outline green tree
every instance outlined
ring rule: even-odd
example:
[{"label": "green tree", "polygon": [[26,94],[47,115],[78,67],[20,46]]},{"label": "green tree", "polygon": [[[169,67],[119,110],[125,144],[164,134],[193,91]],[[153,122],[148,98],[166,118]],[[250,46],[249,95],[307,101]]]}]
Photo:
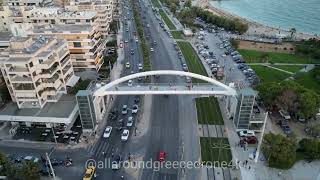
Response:
[{"label": "green tree", "polygon": [[292,167],[296,160],[296,150],[297,144],[296,146],[295,140],[290,139],[278,134],[279,135],[276,135],[271,133],[265,135],[263,141],[262,150],[264,154],[267,159],[269,166],[274,168],[285,169]]},{"label": "green tree", "polygon": [[24,162],[22,167],[18,169],[17,174],[16,174],[19,179],[26,180],[39,180],[40,178],[39,170],[39,166],[38,164],[31,161],[28,161]]},{"label": "green tree", "polygon": [[191,8],[192,4],[191,0],[187,0],[185,3],[185,7]]},{"label": "green tree", "polygon": [[320,159],[320,142],[318,140],[314,139],[302,139],[299,143],[299,147],[297,151],[303,153],[305,159],[309,159],[312,160],[316,159]]},{"label": "green tree", "polygon": [[278,95],[280,95],[282,91],[282,88],[278,83],[272,82],[268,83],[263,83],[258,86],[257,87],[258,92],[259,90],[259,95],[267,106],[271,107],[275,104],[274,101]]},{"label": "green tree", "polygon": [[170,10],[174,15],[176,12],[177,7],[175,3],[170,3],[170,7],[169,5]]},{"label": "green tree", "polygon": [[319,110],[320,104],[319,95],[314,92],[310,90],[305,89],[305,91],[300,94],[299,100],[300,106],[300,110],[299,110],[304,116],[304,117],[308,119],[314,116]]},{"label": "green tree", "polygon": [[233,39],[233,37],[230,41],[231,44],[233,48],[238,49],[239,47],[239,42],[240,44],[239,40]]},{"label": "green tree", "polygon": [[291,28],[290,31],[289,29],[291,40],[296,32],[296,29],[294,28]]}]

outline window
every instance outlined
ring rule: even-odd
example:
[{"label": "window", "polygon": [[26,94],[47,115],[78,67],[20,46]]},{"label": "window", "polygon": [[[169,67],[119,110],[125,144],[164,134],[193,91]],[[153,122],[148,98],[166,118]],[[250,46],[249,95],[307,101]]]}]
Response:
[{"label": "window", "polygon": [[1,17],[4,18],[4,16]]},{"label": "window", "polygon": [[76,19],[76,22],[80,22],[80,19]]},{"label": "window", "polygon": [[40,65],[43,61],[43,59],[39,59],[39,60]]},{"label": "window", "polygon": [[31,61],[29,64],[30,67],[33,67],[33,63]]},{"label": "window", "polygon": [[5,21],[4,24],[5,25],[6,25]]},{"label": "window", "polygon": [[48,20],[45,20],[46,23],[48,23]]},{"label": "window", "polygon": [[81,42],[73,42],[73,46],[76,47],[81,47]]},{"label": "window", "polygon": [[26,17],[29,18],[29,16]]},{"label": "window", "polygon": [[87,18],[86,22],[90,22],[89,18],[88,20]]}]

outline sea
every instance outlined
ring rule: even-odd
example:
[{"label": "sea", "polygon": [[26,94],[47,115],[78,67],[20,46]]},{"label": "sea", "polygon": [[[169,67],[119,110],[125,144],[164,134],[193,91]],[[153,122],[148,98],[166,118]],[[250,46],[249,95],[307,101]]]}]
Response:
[{"label": "sea", "polygon": [[215,7],[226,11],[247,19],[253,21],[266,25],[277,28],[286,29],[296,28],[297,32],[302,32],[314,35],[315,34],[320,35],[320,0],[220,0],[218,1],[210,1],[210,4]]}]

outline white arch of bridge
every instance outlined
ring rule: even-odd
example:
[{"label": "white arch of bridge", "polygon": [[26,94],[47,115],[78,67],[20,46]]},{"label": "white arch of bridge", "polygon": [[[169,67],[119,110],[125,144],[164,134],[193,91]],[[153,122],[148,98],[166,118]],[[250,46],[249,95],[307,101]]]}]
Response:
[{"label": "white arch of bridge", "polygon": [[[170,70],[159,70],[155,71],[149,71],[137,73],[122,77],[107,84],[95,91],[94,96],[103,96],[111,94],[108,90],[108,89],[118,85],[129,80],[141,77],[157,75],[168,75],[185,76],[205,81],[209,83],[223,88],[225,90],[221,93],[220,91],[220,96],[221,94],[225,95],[232,96],[236,95],[236,91],[232,88],[214,79],[201,75],[189,72]],[[143,93],[144,94],[156,94],[158,93],[153,93],[153,91],[146,91],[144,92],[139,92],[139,94]],[[174,94],[180,94],[176,90]],[[203,94],[203,92],[199,91],[199,95]],[[186,94],[185,92],[181,92],[181,94]],[[189,94],[198,94],[193,92]],[[173,93],[169,93],[167,94],[171,94]]]}]

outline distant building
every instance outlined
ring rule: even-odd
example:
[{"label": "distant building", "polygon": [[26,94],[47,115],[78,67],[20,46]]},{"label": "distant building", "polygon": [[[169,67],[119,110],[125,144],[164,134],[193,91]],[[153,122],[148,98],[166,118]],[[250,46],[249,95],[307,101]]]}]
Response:
[{"label": "distant building", "polygon": [[37,37],[15,37],[11,39],[9,48],[0,53],[1,70],[8,88],[10,94],[13,101],[16,102],[19,108],[42,108],[48,102],[57,102],[63,94],[66,94],[66,86],[74,74],[70,59],[70,55],[67,47],[67,43],[63,40],[59,40],[52,36],[39,36]]}]

